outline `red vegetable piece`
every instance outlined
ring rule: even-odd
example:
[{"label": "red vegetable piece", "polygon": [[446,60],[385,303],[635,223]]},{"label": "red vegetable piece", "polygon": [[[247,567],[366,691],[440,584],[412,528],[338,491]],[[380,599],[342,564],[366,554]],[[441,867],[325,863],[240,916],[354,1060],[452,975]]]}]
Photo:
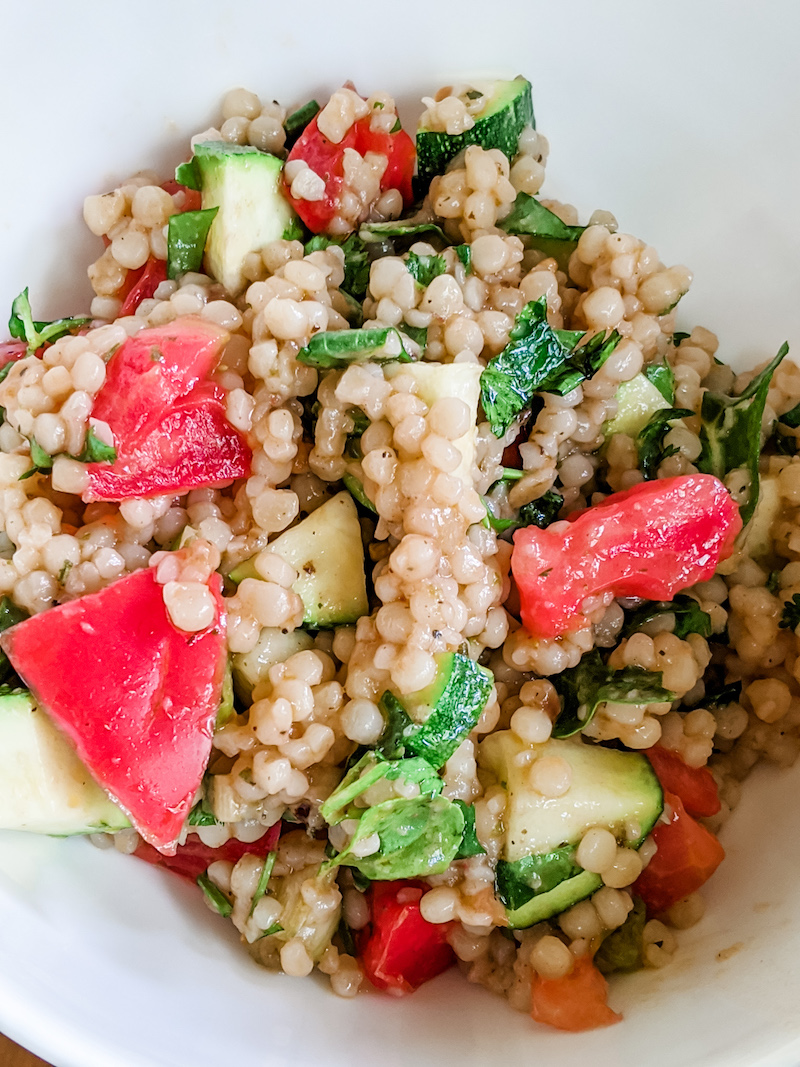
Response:
[{"label": "red vegetable piece", "polygon": [[166,262],[151,256],[143,267],[128,272],[123,289],[120,294],[124,299],[119,313],[120,317],[132,315],[143,300],[152,298],[161,282],[165,281],[167,276]]},{"label": "red vegetable piece", "polygon": [[616,597],[638,597],[666,601],[680,590],[712,576],[719,562],[732,554],[734,541],[742,525],[738,509],[722,482],[710,475],[697,474],[641,483],[633,488],[610,496],[604,501],[544,530],[531,526],[515,532],[511,566],[520,594],[522,623],[531,635],[551,639],[581,626],[585,620],[581,607],[586,599],[609,590]]},{"label": "red vegetable piece", "polygon": [[621,1021],[622,1017],[607,1005],[608,983],[589,956],[582,956],[575,959],[572,971],[564,977],[555,979],[546,979],[537,974],[533,977],[532,990],[532,1016],[534,1020],[564,1031],[577,1032],[607,1026]]},{"label": "red vegetable piece", "polygon": [[652,834],[657,846],[657,852],[634,884],[633,892],[643,898],[649,914],[660,914],[701,887],[715,871],[725,856],[724,849],[716,837],[687,813],[679,796],[665,791],[665,802],[673,810],[669,823],[658,822]]},{"label": "red vegetable piece", "polygon": [[176,629],[168,617],[160,587],[151,569],[143,569],[117,581],[101,591],[55,607],[6,630],[0,638],[2,648],[39,703],[66,734],[97,781],[126,812],[144,839],[160,850],[171,853],[192,805],[210,754],[213,727],[220,700],[224,674],[226,616],[219,575],[213,574],[208,584],[217,604],[217,619],[208,630],[190,634]]},{"label": "red vegetable piece", "polygon": [[185,317],[162,327],[143,330],[122,344],[109,361],[106,380],[95,401],[92,416],[108,423],[113,433],[118,456],[115,464],[93,463],[88,466],[89,482],[83,494],[83,500],[116,500],[218,485],[249,474],[251,453],[244,437],[229,424],[225,416],[224,392],[208,379],[229,336],[223,329],[196,317]]},{"label": "red vegetable piece", "polygon": [[200,191],[192,189],[179,183],[172,178],[162,183],[161,188],[172,196],[179,192],[183,192],[183,203],[179,213],[183,213],[200,209],[202,204],[202,196]]},{"label": "red vegetable piece", "polygon": [[195,882],[198,876],[204,873],[212,863],[218,860],[224,860],[235,864],[245,854],[265,856],[276,848],[281,830],[281,823],[277,822],[263,837],[253,842],[243,842],[232,838],[216,849],[206,845],[196,837],[189,838],[185,844],[179,846],[173,856],[166,856],[145,842],[141,842],[133,854],[147,862],[167,869],[180,876]]},{"label": "red vegetable piece", "polygon": [[455,961],[455,956],[446,939],[451,923],[431,924],[421,916],[419,901],[425,889],[422,883],[410,881],[373,882],[370,891],[372,914],[370,926],[360,941],[360,959],[371,982],[378,988],[399,995],[410,993],[451,966]]},{"label": "red vegetable piece", "polygon": [[657,745],[644,752],[649,759],[664,789],[679,796],[688,814],[696,818],[709,817],[718,813],[721,807],[717,785],[709,768],[705,766],[695,768],[689,767],[677,752]]},{"label": "red vegetable piece", "polygon": [[362,156],[369,152],[382,154],[387,157],[387,166],[381,179],[380,185],[381,191],[393,188],[399,190],[407,207],[413,202],[412,180],[416,156],[416,150],[414,142],[406,132],[400,129],[393,133],[382,133],[370,129],[370,119],[368,115],[356,124],[356,149]]},{"label": "red vegetable piece", "polygon": [[342,141],[337,144],[328,140],[318,129],[316,116],[305,128],[288,155],[287,164],[296,160],[303,160],[325,183],[324,197],[320,200],[308,200],[291,197],[290,183],[286,182],[287,196],[294,209],[308,228],[314,233],[323,233],[335,215],[339,205],[344,185],[344,153],[346,148],[355,148],[356,132],[354,126],[347,132]]}]

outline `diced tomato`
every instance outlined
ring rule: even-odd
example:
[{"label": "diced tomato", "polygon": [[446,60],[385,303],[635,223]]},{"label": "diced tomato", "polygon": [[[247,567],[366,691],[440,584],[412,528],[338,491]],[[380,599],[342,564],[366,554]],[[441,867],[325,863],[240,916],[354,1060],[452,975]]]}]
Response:
[{"label": "diced tomato", "polygon": [[281,832],[281,822],[271,827],[264,836],[253,842],[242,842],[232,838],[220,846],[213,848],[204,844],[196,837],[190,837],[185,844],[179,846],[173,856],[166,856],[145,842],[140,843],[134,854],[149,863],[166,868],[176,874],[193,882],[208,869],[211,863],[220,860],[236,863],[245,853],[264,856],[275,849]]},{"label": "diced tomato", "polygon": [[679,796],[687,812],[692,816],[698,818],[713,816],[719,812],[721,805],[719,798],[717,785],[709,768],[705,766],[696,768],[689,767],[677,752],[657,745],[645,751],[664,789]]},{"label": "diced tomato", "polygon": [[151,256],[143,267],[128,271],[123,287],[119,294],[123,301],[119,313],[120,317],[132,315],[143,300],[152,298],[159,285],[166,280],[167,274],[166,262]]},{"label": "diced tomato", "polygon": [[543,530],[531,525],[515,532],[511,568],[520,591],[522,623],[535,637],[552,638],[579,627],[586,621],[581,608],[586,599],[608,591],[616,597],[638,597],[668,601],[677,591],[712,577],[719,562],[729,556],[742,524],[738,508],[722,482],[710,475],[697,474],[641,483],[630,490],[613,494],[600,504],[571,515],[567,522],[558,522]]},{"label": "diced tomato", "polygon": [[665,802],[671,808],[672,814],[669,823],[658,823],[652,833],[658,851],[633,885],[633,892],[644,900],[649,914],[659,914],[700,888],[712,875],[724,858],[725,852],[717,838],[687,813],[679,796],[665,791]]},{"label": "diced tomato", "polygon": [[567,976],[556,979],[547,979],[535,974],[532,986],[532,1016],[534,1020],[564,1031],[578,1032],[611,1025],[621,1021],[622,1016],[611,1009],[607,1004],[608,984],[589,956],[582,956],[575,959],[572,971]]},{"label": "diced tomato", "polygon": [[419,902],[425,889],[421,883],[411,881],[373,882],[370,890],[371,922],[359,942],[359,955],[368,977],[377,988],[399,995],[409,993],[450,967],[455,961],[455,956],[446,939],[451,924],[431,924],[422,917]]},{"label": "diced tomato", "polygon": [[0,342],[0,369],[9,363],[17,361],[23,358],[27,355],[28,347],[26,342],[21,340],[8,340],[10,341]]},{"label": "diced tomato", "polygon": [[291,196],[290,183],[286,183],[287,195],[294,209],[308,228],[314,233],[324,233],[339,208],[344,187],[344,155],[347,148],[355,149],[363,156],[367,151],[387,155],[387,166],[380,183],[381,190],[395,188],[399,190],[406,205],[412,202],[412,179],[416,154],[413,140],[402,129],[392,133],[380,133],[370,130],[370,119],[368,115],[353,125],[338,144],[331,142],[320,132],[315,117],[306,127],[289,154],[287,162],[302,160],[318,175],[323,178],[325,189],[323,198],[319,200],[296,199]]},{"label": "diced tomato", "polygon": [[249,474],[251,453],[245,439],[226,420],[224,392],[209,379],[228,336],[224,330],[199,318],[187,317],[161,327],[143,330],[122,344],[109,361],[106,380],[95,401],[92,416],[110,425],[118,452],[116,463],[90,463],[84,500],[117,500],[219,485]]},{"label": "diced tomato", "polygon": [[201,208],[202,198],[200,191],[192,189],[179,183],[172,178],[162,183],[161,188],[168,192],[170,196],[174,196],[178,192],[182,192],[184,195],[180,213],[197,210]]},{"label": "diced tomato", "polygon": [[216,618],[208,629],[193,634],[176,629],[171,621],[153,571],[145,568],[117,581],[99,592],[51,608],[6,630],[0,638],[5,653],[38,702],[73,743],[79,755],[97,781],[126,812],[144,839],[160,850],[173,851],[208,763],[215,719],[220,702],[225,668],[226,613],[219,574],[211,575],[208,586],[216,605]]}]

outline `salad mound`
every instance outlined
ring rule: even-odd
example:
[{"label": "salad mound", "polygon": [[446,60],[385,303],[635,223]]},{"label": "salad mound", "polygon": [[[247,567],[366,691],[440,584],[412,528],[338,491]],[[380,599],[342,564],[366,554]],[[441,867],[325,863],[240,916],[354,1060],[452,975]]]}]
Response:
[{"label": "salad mound", "polygon": [[364,97],[350,84],[290,112],[241,88],[226,94],[219,125],[196,135],[174,176],[142,173],[84,203],[85,222],[105,246],[87,272],[95,294],[87,314],[38,322],[27,288],[12,303],[9,340],[0,346],[0,826],[43,834],[83,834],[195,882],[211,910],[233,923],[256,962],[298,977],[319,968],[342,997],[370,988],[406,995],[454,964],[537,1021],[571,1032],[619,1022],[607,976],[668,964],[681,931],[703,918],[702,887],[725,859],[718,833],[740,797],[740,784],[760,758],[789,766],[800,751],[800,571],[795,509],[800,499],[800,377],[783,344],[769,363],[736,377],[707,328],[675,328],[691,276],[598,210],[582,224],[574,207],[541,196],[549,144],[536,128],[530,82],[522,78],[448,86],[426,99],[413,137],[385,91]]}]

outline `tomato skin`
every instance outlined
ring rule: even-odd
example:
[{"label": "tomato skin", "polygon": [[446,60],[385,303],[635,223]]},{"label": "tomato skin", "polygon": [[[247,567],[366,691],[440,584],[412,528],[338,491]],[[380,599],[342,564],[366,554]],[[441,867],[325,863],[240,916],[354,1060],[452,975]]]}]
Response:
[{"label": "tomato skin", "polygon": [[723,483],[711,475],[695,474],[642,483],[629,490],[611,495],[599,505],[575,513],[565,522],[554,523],[546,529],[529,526],[515,532],[511,567],[520,592],[522,625],[535,637],[552,638],[585,625],[582,602],[600,593],[610,592],[616,597],[639,597],[655,600],[669,600],[679,590],[712,577],[719,562],[729,556],[742,524],[738,509]]},{"label": "tomato skin", "polygon": [[9,340],[4,342],[0,342],[0,369],[11,362],[15,362],[23,358],[27,355],[28,349],[27,342],[20,340]]},{"label": "tomato skin", "polygon": [[405,207],[413,202],[412,180],[416,154],[415,143],[402,128],[394,133],[381,133],[370,129],[370,117],[365,117],[356,124],[356,149],[363,157],[367,152],[380,153],[387,157],[387,167],[381,179],[380,187],[382,191],[393,188],[400,190]]},{"label": "tomato skin", "polygon": [[133,314],[143,300],[152,298],[157,288],[167,277],[167,269],[166,262],[151,256],[143,267],[128,272],[120,295],[124,297],[118,317],[125,317]]},{"label": "tomato skin", "polygon": [[532,1016],[534,1020],[564,1031],[578,1032],[611,1025],[621,1021],[622,1017],[607,1005],[608,984],[589,956],[576,957],[571,974],[559,979],[546,979],[537,974],[533,977],[532,990]]},{"label": "tomato skin", "polygon": [[689,767],[677,752],[667,749],[659,744],[644,752],[650,761],[659,779],[664,790],[679,796],[688,814],[696,818],[710,817],[718,813],[721,807],[717,785],[709,768],[705,766],[697,768]]},{"label": "tomato skin", "polygon": [[665,791],[665,803],[673,810],[669,823],[658,822],[652,834],[658,850],[634,884],[633,892],[644,900],[649,914],[660,914],[701,887],[711,876],[725,857],[724,849],[716,837],[687,813],[679,796]]},{"label": "tomato skin", "polygon": [[165,190],[170,196],[174,196],[178,192],[184,193],[184,198],[180,213],[197,210],[201,208],[202,200],[202,196],[200,191],[192,189],[179,183],[172,178],[161,184],[161,188]]},{"label": "tomato skin", "polygon": [[426,888],[422,883],[411,881],[373,882],[369,892],[372,914],[370,925],[359,939],[359,957],[372,984],[395,995],[408,994],[447,969],[455,962],[455,953],[446,941],[451,924],[431,924],[421,916],[419,901]]},{"label": "tomato skin", "polygon": [[198,876],[204,873],[212,863],[218,860],[224,860],[235,864],[245,854],[264,856],[275,849],[281,832],[281,823],[278,822],[261,838],[254,842],[242,842],[235,839],[230,839],[222,845],[214,848],[206,845],[197,837],[191,837],[184,845],[180,845],[173,856],[167,856],[142,840],[133,854],[146,862],[168,869],[179,876],[195,882]]}]

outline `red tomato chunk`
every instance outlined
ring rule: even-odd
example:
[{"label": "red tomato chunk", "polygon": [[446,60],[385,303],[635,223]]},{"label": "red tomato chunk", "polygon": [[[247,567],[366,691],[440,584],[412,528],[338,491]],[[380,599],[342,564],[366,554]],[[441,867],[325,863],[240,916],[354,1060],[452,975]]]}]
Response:
[{"label": "red tomato chunk", "polygon": [[534,1020],[561,1030],[576,1032],[607,1026],[621,1021],[622,1016],[611,1009],[607,1004],[608,984],[589,956],[576,957],[571,973],[561,978],[547,979],[535,974],[532,986],[532,1016]]},{"label": "red tomato chunk", "polygon": [[710,475],[696,474],[642,483],[627,491],[613,494],[600,504],[577,513],[543,530],[533,526],[516,531],[511,569],[519,589],[522,623],[532,636],[553,639],[584,624],[583,603],[588,599],[609,591],[616,597],[639,597],[655,600],[670,600],[680,590],[712,577],[719,562],[730,555],[742,522],[736,505],[722,482]]},{"label": "red tomato chunk", "polygon": [[215,861],[222,860],[235,863],[246,854],[265,856],[276,848],[281,830],[281,823],[278,822],[266,832],[264,836],[253,842],[243,842],[232,838],[216,849],[206,845],[196,837],[191,837],[184,845],[180,845],[173,856],[165,855],[145,842],[140,843],[134,854],[149,863],[166,868],[172,872],[193,882]]},{"label": "red tomato chunk", "polygon": [[677,752],[656,745],[644,753],[649,759],[664,789],[679,796],[688,814],[696,818],[709,817],[718,813],[721,807],[717,785],[708,767],[693,768],[688,766]]}]

